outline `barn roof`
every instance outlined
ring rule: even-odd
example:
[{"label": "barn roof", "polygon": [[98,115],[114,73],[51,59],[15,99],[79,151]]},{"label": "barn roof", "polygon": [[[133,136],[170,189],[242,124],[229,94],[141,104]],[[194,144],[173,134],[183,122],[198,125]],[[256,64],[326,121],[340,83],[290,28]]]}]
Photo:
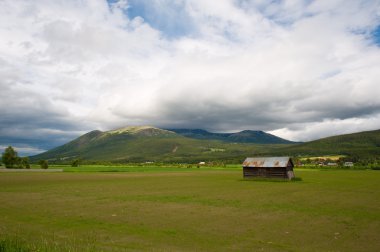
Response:
[{"label": "barn roof", "polygon": [[287,167],[289,160],[293,166],[293,163],[290,157],[255,157],[253,158],[247,157],[243,163],[243,167]]}]

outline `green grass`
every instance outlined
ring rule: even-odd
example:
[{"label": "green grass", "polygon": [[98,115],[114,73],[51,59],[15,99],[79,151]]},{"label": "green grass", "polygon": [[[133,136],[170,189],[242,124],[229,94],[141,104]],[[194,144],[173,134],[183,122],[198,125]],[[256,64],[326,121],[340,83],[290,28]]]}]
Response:
[{"label": "green grass", "polygon": [[[234,166],[227,169],[158,167],[125,167],[125,172],[91,172],[88,165],[86,172],[40,173],[0,173],[0,246],[6,243],[9,249],[16,244],[33,251],[139,251],[144,250],[167,251],[342,251],[380,251],[380,211],[380,172],[368,170],[336,170],[299,169],[294,172],[303,180],[291,182],[277,182],[242,179],[241,170]],[[96,165],[92,170],[103,169]]]},{"label": "green grass", "polygon": [[[185,164],[187,165],[164,165],[160,166],[148,165],[139,165],[141,166],[132,165],[82,165],[78,167],[73,167],[66,165],[54,165],[50,168],[62,168],[64,172],[184,172],[199,171],[203,171],[218,170],[223,168],[217,167],[199,166],[199,168],[195,165],[191,165]],[[222,169],[232,169],[236,170],[236,167],[231,167],[227,168]]]},{"label": "green grass", "polygon": [[[72,167],[71,165],[59,164],[54,164],[49,166],[48,170],[55,169],[61,169],[65,172],[182,172],[201,171],[224,170],[236,170],[241,169],[241,165],[226,165],[225,167],[190,164],[136,164],[104,165],[81,165],[77,167]],[[41,169],[39,165],[32,164],[30,169]]]}]

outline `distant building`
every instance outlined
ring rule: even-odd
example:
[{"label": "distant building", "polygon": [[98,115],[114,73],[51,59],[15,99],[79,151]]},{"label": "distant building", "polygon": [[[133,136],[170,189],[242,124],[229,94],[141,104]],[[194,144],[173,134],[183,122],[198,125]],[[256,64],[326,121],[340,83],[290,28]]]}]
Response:
[{"label": "distant building", "polygon": [[256,158],[246,158],[243,164],[243,177],[246,178],[254,177],[277,178],[291,179],[295,178],[293,169],[294,165],[292,159],[288,157],[258,157]]},{"label": "distant building", "polygon": [[353,162],[345,162],[344,165],[346,167],[350,167],[354,166]]},{"label": "distant building", "polygon": [[205,162],[199,162],[199,165],[205,165]]},{"label": "distant building", "polygon": [[337,166],[338,164],[334,162],[330,162],[326,164],[328,165],[326,166]]}]

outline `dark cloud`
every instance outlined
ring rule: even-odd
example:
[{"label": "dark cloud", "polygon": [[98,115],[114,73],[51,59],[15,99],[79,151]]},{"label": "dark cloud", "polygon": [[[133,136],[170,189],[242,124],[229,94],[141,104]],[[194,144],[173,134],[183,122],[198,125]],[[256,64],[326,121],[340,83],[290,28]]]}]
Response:
[{"label": "dark cloud", "polygon": [[70,1],[37,2],[5,0],[0,2],[0,117],[0,146],[16,145],[24,152],[34,153],[60,145],[87,131],[98,128],[104,130],[130,125],[151,125],[168,128],[202,128],[214,131],[225,132],[247,129],[265,130],[293,140],[308,140],[333,134],[380,128],[380,91],[379,84],[380,48],[373,41],[379,26],[379,1],[351,1],[342,5],[340,1],[314,1],[278,2],[221,0],[217,1],[190,0],[172,1]]},{"label": "dark cloud", "polygon": [[[44,94],[43,90],[31,89],[30,84],[18,76],[16,69],[9,67],[6,72],[3,68],[2,77],[6,76],[9,78],[4,78],[0,80],[0,86],[3,90],[0,94],[0,145],[4,147],[10,145],[20,149],[20,153],[23,155],[35,154],[35,152],[49,149],[65,143],[81,134],[84,130],[89,129],[75,119],[66,109],[59,106],[51,99]],[[6,65],[3,60],[2,65]]]}]

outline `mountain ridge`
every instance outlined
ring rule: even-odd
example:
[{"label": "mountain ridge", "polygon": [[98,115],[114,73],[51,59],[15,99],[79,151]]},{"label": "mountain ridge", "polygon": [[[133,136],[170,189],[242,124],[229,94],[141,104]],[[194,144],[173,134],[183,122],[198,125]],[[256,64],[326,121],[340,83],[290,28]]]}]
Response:
[{"label": "mountain ridge", "polygon": [[63,145],[37,155],[30,157],[31,161],[43,159],[55,162],[63,162],[79,158],[89,161],[136,162],[186,162],[191,163],[203,161],[224,161],[240,163],[246,156],[291,156],[296,157],[301,156],[342,155],[353,157],[376,159],[380,154],[380,130],[362,132],[333,136],[304,143],[274,143],[243,142],[247,141],[253,141],[258,134],[270,139],[274,136],[261,131],[252,131],[248,130],[235,133],[213,133],[200,129],[174,129],[180,133],[165,129],[161,129],[149,126],[129,127],[104,132],[97,130],[91,131]]},{"label": "mountain ridge", "polygon": [[[272,149],[273,141],[265,145],[265,141],[257,141],[257,137],[253,138],[251,132],[235,133],[213,133],[203,130],[195,130],[206,134],[206,139],[199,139],[188,137],[166,129],[162,129],[151,126],[130,126],[103,132],[98,130],[91,131],[63,145],[52,149],[46,152],[30,157],[33,160],[43,159],[60,161],[78,158],[89,160],[116,160],[128,162],[161,161],[183,161],[228,159],[237,157],[241,158],[258,150],[258,144],[262,144]],[[261,132],[262,137],[270,139],[277,139],[277,137]],[[229,139],[225,136],[236,136],[238,141]],[[282,139],[274,144],[282,144]]]},{"label": "mountain ridge", "polygon": [[202,129],[192,129],[182,128],[178,129],[170,128],[166,130],[172,131],[183,136],[198,139],[219,140],[229,142],[245,143],[268,144],[290,144],[295,142],[290,141],[260,130],[245,130],[237,132],[231,133],[215,133]]}]

